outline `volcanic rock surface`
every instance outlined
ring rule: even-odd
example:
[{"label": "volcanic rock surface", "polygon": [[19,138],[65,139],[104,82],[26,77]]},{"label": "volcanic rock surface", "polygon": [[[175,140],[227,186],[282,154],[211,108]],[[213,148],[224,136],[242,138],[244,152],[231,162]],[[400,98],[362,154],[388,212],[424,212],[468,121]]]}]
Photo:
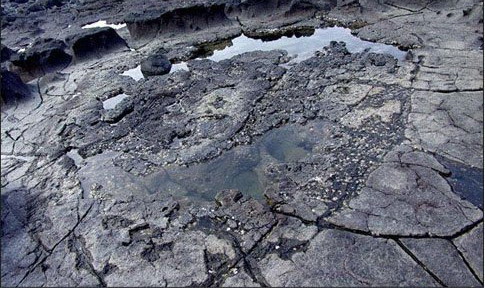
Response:
[{"label": "volcanic rock surface", "polygon": [[[1,286],[425,286],[483,286],[483,204],[483,151],[483,2],[474,0],[456,1],[327,1],[253,0],[83,1],[19,0],[2,2],[1,227]],[[285,36],[303,37],[313,33],[313,29],[336,25],[348,28],[359,38],[407,49],[406,60],[370,51],[352,53],[346,44],[335,40],[301,62],[284,50],[251,51],[218,61],[204,58],[242,34],[267,41]],[[143,60],[161,51],[173,65],[170,74],[133,78],[123,74],[138,69]],[[81,28],[101,20],[127,27]],[[111,108],[104,101],[122,96]],[[174,69],[181,62],[189,69]]]}]

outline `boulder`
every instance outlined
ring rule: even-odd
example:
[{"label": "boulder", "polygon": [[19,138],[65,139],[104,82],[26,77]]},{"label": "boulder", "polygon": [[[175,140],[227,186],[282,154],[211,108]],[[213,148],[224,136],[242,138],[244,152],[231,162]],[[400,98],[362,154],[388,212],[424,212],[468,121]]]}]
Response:
[{"label": "boulder", "polygon": [[12,56],[11,60],[13,64],[19,68],[21,74],[27,74],[31,79],[42,75],[62,69],[68,66],[73,57],[65,52],[66,45],[63,41],[56,39],[48,38],[46,39],[40,39],[33,43],[32,47],[28,49],[23,53],[19,53]]},{"label": "boulder", "polygon": [[163,75],[169,73],[171,69],[172,64],[171,63],[165,55],[159,54],[154,55],[150,56],[141,63],[141,71],[145,77],[150,76],[159,75]]},{"label": "boulder", "polygon": [[1,105],[9,106],[22,101],[28,99],[30,95],[30,91],[27,85],[23,83],[19,76],[5,69],[1,69]]},{"label": "boulder", "polygon": [[76,60],[86,59],[94,57],[99,57],[103,54],[111,52],[115,50],[126,48],[128,47],[126,42],[119,36],[113,28],[107,27],[102,27],[98,28],[84,29],[76,34],[67,37],[66,41],[70,46],[75,56]]}]

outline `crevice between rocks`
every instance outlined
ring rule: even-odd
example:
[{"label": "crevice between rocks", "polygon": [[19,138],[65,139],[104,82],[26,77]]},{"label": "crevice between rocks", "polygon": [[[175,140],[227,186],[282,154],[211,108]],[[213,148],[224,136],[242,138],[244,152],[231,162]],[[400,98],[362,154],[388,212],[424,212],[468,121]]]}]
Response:
[{"label": "crevice between rocks", "polygon": [[416,88],[412,88],[417,91],[433,92],[447,94],[451,93],[468,92],[483,92],[483,88],[469,89],[457,89],[459,88],[449,90],[439,89],[430,89]]},{"label": "crevice between rocks", "polygon": [[460,256],[462,260],[468,269],[479,283],[483,286],[484,283],[483,282],[480,278],[476,273],[474,269],[472,268],[470,264],[466,259],[463,254],[458,248],[453,241],[451,241],[449,242],[453,245]]},{"label": "crevice between rocks", "polygon": [[446,287],[448,286],[435,274],[429,269],[428,269],[426,265],[417,258],[399,239],[394,239],[394,240],[400,248],[414,260],[423,270],[427,273],[437,282],[438,282],[441,286]]},{"label": "crevice between rocks", "polygon": [[60,243],[61,243],[66,239],[72,234],[73,234],[78,225],[81,223],[91,210],[94,204],[94,202],[93,202],[86,211],[83,215],[77,222],[71,230],[64,236],[50,249],[46,249],[47,255],[41,260],[35,264],[29,269],[28,270],[24,276],[19,282],[16,286],[16,287],[20,286],[27,277],[39,266],[43,264],[54,251]]},{"label": "crevice between rocks", "polygon": [[400,238],[423,239],[433,239],[431,238],[439,239],[452,240],[465,234],[469,232],[477,226],[483,222],[483,219],[472,223],[466,226],[459,231],[449,236],[443,236],[431,235],[427,233],[419,235],[401,235],[379,234],[373,234],[372,232],[359,230],[345,227],[326,222],[325,220],[320,220],[324,222],[323,224],[317,223],[318,227],[321,228],[332,229],[344,231],[371,237],[376,238],[380,238],[396,240]]},{"label": "crevice between rocks", "polygon": [[[223,233],[224,235],[228,235],[235,247],[235,248],[240,254],[233,264],[212,275],[209,275],[209,279],[200,285],[202,287],[213,287],[216,285],[220,285],[223,280],[223,276],[229,272],[239,264],[241,263],[244,269],[255,283],[259,284],[262,287],[268,287],[270,286],[266,281],[262,275],[254,270],[249,260],[247,259],[251,254],[258,246],[274,229],[279,223],[279,221],[275,221],[271,226],[249,250],[245,253],[243,249],[240,245],[236,237],[235,237],[229,233]],[[204,251],[204,259],[207,265],[207,257]]]}]

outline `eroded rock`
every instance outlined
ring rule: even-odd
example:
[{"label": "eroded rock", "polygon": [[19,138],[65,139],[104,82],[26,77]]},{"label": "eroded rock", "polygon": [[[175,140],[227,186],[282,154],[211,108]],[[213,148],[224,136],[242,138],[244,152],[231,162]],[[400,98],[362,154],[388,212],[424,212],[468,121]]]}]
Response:
[{"label": "eroded rock", "polygon": [[72,57],[64,51],[67,47],[63,41],[56,39],[48,38],[46,39],[40,39],[34,42],[31,47],[24,52],[14,55],[11,60],[13,64],[20,68],[20,72],[27,74],[25,79],[30,79],[65,68],[70,64]]},{"label": "eroded rock", "polygon": [[67,37],[66,41],[70,46],[76,59],[79,60],[95,57],[101,57],[105,53],[125,48],[127,48],[127,44],[116,32],[113,28],[107,27],[97,28],[85,29],[73,35]]}]

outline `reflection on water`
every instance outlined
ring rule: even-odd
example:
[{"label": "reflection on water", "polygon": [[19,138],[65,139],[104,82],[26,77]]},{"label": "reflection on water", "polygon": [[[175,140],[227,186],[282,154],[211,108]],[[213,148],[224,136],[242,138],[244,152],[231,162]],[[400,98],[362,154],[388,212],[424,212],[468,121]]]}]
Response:
[{"label": "reflection on water", "polygon": [[138,66],[132,69],[125,71],[120,75],[124,76],[128,76],[132,78],[136,81],[138,81],[145,78],[142,72],[141,71],[141,65],[138,65]]},{"label": "reflection on water", "polygon": [[171,73],[178,71],[189,71],[189,69],[186,62],[182,62],[180,63],[172,64],[172,66],[170,72]]},{"label": "reflection on water", "polygon": [[103,20],[101,20],[99,21],[85,25],[80,28],[85,29],[102,27],[110,27],[114,29],[120,29],[124,27],[126,27],[126,23],[116,24],[108,24],[107,21]]},{"label": "reflection on water", "polygon": [[351,30],[346,28],[338,27],[329,28],[315,29],[315,32],[310,36],[294,36],[284,36],[276,40],[268,41],[264,41],[260,39],[253,39],[246,36],[242,35],[232,40],[232,45],[228,46],[221,50],[215,50],[212,55],[207,58],[214,61],[218,61],[231,58],[232,57],[247,52],[261,50],[259,51],[282,50],[286,50],[290,56],[296,56],[293,62],[300,62],[313,56],[315,52],[330,44],[331,41],[344,41],[348,50],[352,53],[362,52],[366,49],[370,49],[371,52],[386,54],[390,54],[399,60],[404,60],[406,53],[391,45],[384,44],[365,41],[351,34]]},{"label": "reflection on water", "polygon": [[[199,47],[199,51],[200,57],[195,59],[202,59],[206,58],[215,61],[221,61],[246,52],[257,51],[286,50],[290,56],[294,57],[290,63],[297,63],[312,57],[316,51],[320,51],[332,41],[344,41],[348,50],[352,53],[362,52],[367,49],[371,52],[391,55],[400,61],[404,60],[407,52],[399,50],[397,47],[380,43],[365,41],[351,34],[351,30],[346,28],[338,27],[329,27],[331,28],[310,29],[310,33],[297,33],[290,36],[284,36],[277,38],[274,35],[265,37],[260,35],[257,37],[262,39],[256,39],[241,35],[231,40],[227,39],[212,43],[207,43]],[[129,76],[137,81],[144,78],[139,67],[125,71],[122,75]],[[170,73],[182,70],[189,71],[186,61],[181,63],[173,64]]]}]

